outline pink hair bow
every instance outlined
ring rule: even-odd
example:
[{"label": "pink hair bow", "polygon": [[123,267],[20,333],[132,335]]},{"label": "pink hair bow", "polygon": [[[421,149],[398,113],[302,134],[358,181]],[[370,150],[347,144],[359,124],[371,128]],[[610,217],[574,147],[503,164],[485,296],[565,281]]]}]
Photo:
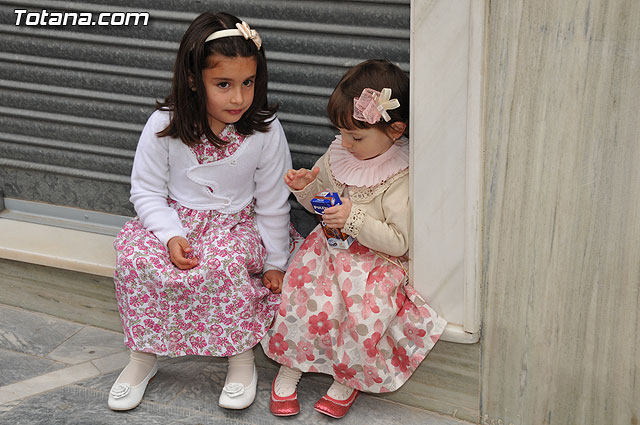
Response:
[{"label": "pink hair bow", "polygon": [[261,38],[256,30],[251,29],[249,25],[244,21],[241,23],[236,23],[236,27],[241,33],[243,37],[247,40],[251,39],[255,44],[259,51],[260,50],[262,42]]},{"label": "pink hair bow", "polygon": [[381,92],[369,88],[365,88],[359,97],[354,98],[354,109],[353,118],[370,124],[374,124],[382,118],[388,123],[391,119],[387,111],[398,108],[401,105],[397,99],[390,99],[392,92],[391,88],[383,88]]}]

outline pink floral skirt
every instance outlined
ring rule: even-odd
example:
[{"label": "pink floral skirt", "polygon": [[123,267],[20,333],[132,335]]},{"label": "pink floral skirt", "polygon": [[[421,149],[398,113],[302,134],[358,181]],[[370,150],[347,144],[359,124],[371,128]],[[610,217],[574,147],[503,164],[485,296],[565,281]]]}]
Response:
[{"label": "pink floral skirt", "polygon": [[398,258],[380,255],[355,241],[348,250],[330,247],[319,225],[306,239],[287,270],[283,286],[281,302],[274,324],[261,343],[266,354],[279,363],[307,372],[318,372],[332,375],[337,381],[362,391],[377,393],[395,391],[404,384],[438,340],[446,324],[407,281],[405,269]]},{"label": "pink floral skirt", "polygon": [[172,264],[166,247],[150,232],[145,229],[137,217],[127,222],[116,238],[114,244],[117,254],[116,270],[114,279],[117,299],[127,346],[134,350],[172,356],[194,355],[229,356],[249,350],[260,341],[271,324],[280,298],[262,285],[261,274],[266,254],[257,226],[252,204],[235,214],[223,214],[216,211],[198,211],[179,206],[176,202],[170,201],[188,232],[187,238],[200,264],[189,270],[180,270]]}]

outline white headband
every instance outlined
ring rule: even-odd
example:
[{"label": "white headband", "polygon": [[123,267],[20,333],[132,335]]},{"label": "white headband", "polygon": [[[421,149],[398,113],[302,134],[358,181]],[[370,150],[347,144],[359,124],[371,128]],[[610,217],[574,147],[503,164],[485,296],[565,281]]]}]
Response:
[{"label": "white headband", "polygon": [[214,32],[205,39],[205,43],[209,41],[221,38],[233,36],[242,36],[247,40],[251,39],[255,44],[259,51],[261,47],[262,41],[257,31],[250,28],[246,22],[242,21],[242,23],[236,23],[236,29],[227,29]]}]

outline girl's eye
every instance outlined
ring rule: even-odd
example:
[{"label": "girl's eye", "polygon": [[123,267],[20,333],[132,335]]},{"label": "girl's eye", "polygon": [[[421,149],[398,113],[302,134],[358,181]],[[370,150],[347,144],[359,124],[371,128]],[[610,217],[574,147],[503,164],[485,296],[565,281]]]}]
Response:
[{"label": "girl's eye", "polygon": [[221,82],[217,84],[219,88],[223,88],[224,89],[229,87],[229,83],[227,82]]},{"label": "girl's eye", "polygon": [[360,141],[363,139],[361,138],[352,137],[353,140],[356,141]]},{"label": "girl's eye", "polygon": [[243,83],[244,86],[247,87],[251,86],[253,84],[253,80],[251,79],[247,79],[249,80],[245,80]]}]

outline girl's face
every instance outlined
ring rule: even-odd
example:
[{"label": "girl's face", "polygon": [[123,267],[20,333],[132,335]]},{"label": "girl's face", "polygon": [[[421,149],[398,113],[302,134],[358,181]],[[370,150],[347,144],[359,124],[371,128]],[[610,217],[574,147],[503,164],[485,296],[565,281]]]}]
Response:
[{"label": "girl's face", "polygon": [[214,54],[208,58],[212,67],[203,70],[202,75],[207,97],[207,110],[210,128],[215,134],[219,134],[227,124],[237,122],[250,107],[254,97],[254,86],[257,68],[257,60],[253,57],[229,57],[218,54]]},{"label": "girl's face", "polygon": [[386,152],[394,143],[394,139],[382,131],[376,128],[358,129],[348,129],[338,128],[342,137],[342,146],[346,149],[359,160],[366,160],[374,158]]}]

